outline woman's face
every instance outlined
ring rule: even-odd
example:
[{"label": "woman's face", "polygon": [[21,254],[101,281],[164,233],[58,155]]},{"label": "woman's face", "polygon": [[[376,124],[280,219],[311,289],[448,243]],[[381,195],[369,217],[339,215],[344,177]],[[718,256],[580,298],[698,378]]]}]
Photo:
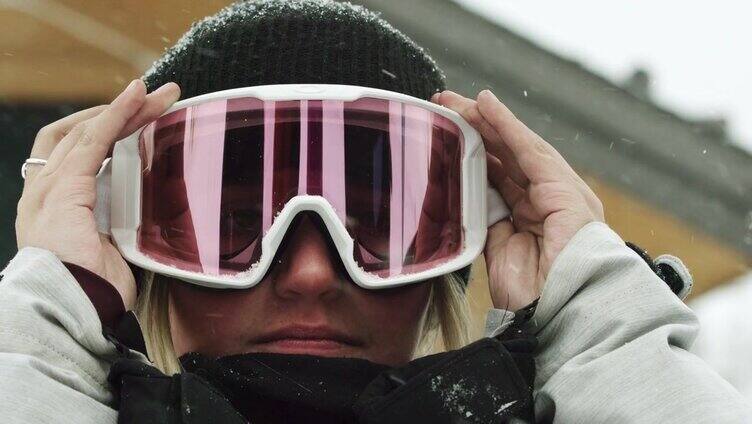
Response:
[{"label": "woman's face", "polygon": [[170,301],[169,313],[173,343],[177,356],[193,351],[215,356],[255,352],[306,354],[319,356],[363,358],[377,363],[395,366],[411,361],[419,338],[428,305],[430,282],[383,290],[364,290],[350,281],[335,251],[328,245],[323,225],[314,214],[304,214],[291,229],[271,270],[262,282],[250,289],[238,290],[209,289],[178,282],[169,285]]}]

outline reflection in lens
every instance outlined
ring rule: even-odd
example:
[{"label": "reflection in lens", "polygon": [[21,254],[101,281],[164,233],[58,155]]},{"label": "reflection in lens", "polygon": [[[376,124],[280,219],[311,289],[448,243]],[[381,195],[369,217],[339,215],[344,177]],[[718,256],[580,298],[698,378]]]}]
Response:
[{"label": "reflection in lens", "polygon": [[366,98],[352,102],[332,101],[262,101],[251,97],[209,102],[175,111],[147,126],[138,140],[142,165],[142,213],[138,236],[138,248],[161,263],[191,271],[212,274],[234,274],[251,268],[261,257],[261,239],[288,201],[296,195],[321,195],[330,203],[355,242],[354,259],[364,270],[383,277],[423,271],[457,256],[462,248],[461,205],[461,174],[462,142],[460,130],[448,119],[420,107],[394,101]]}]

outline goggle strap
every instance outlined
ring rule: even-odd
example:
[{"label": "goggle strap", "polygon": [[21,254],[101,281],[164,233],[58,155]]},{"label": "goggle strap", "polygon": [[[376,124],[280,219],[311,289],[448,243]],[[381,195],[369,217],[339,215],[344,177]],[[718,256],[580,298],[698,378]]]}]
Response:
[{"label": "goggle strap", "polygon": [[487,227],[490,227],[496,223],[509,216],[511,212],[500,194],[496,189],[489,185],[487,188]]}]

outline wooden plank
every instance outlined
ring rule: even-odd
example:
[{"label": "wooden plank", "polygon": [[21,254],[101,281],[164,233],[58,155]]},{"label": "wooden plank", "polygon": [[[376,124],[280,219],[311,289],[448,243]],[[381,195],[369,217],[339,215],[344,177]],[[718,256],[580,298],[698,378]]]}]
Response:
[{"label": "wooden plank", "polygon": [[0,95],[5,102],[18,103],[52,103],[63,102],[100,103],[113,98],[131,80],[141,75],[123,64],[109,58],[90,57],[82,61],[70,61],[55,57],[47,57],[29,61],[24,60],[6,61],[0,67]]},{"label": "wooden plank", "polygon": [[137,0],[107,1],[75,0],[55,0],[59,3],[80,11],[106,25],[127,35],[135,40],[160,52],[166,47],[172,46],[182,34],[189,29],[191,23],[202,18],[213,14],[232,2],[227,0],[163,0],[155,1]]}]

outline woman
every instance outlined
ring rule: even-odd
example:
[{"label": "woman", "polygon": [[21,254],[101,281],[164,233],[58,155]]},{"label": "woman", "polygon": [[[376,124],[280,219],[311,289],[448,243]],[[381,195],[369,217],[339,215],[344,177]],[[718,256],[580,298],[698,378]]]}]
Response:
[{"label": "woman", "polygon": [[[0,350],[0,388],[5,418],[15,422],[112,422],[137,418],[139,407],[165,418],[170,405],[152,408],[151,401],[181,385],[182,421],[191,418],[190,404],[233,419],[292,421],[318,412],[321,422],[388,422],[384,410],[368,409],[363,397],[374,399],[438,364],[450,373],[462,364],[453,358],[470,358],[463,383],[474,384],[492,373],[465,347],[454,357],[412,361],[439,327],[449,348],[460,348],[467,342],[463,279],[455,275],[377,292],[356,287],[344,272],[315,213],[301,214],[288,232],[273,268],[260,284],[248,290],[215,291],[148,272],[138,272],[140,284],[108,237],[96,232],[94,177],[113,143],[160,116],[178,99],[235,87],[291,83],[329,83],[378,87],[422,98],[455,110],[482,134],[488,155],[489,180],[511,206],[514,217],[490,227],[485,252],[494,307],[489,316],[489,335],[515,341],[504,345],[505,351],[526,355],[524,329],[534,332],[538,340],[535,383],[535,422],[742,422],[750,412],[736,392],[686,351],[696,332],[695,318],[651,270],[604,222],[601,202],[552,147],[517,120],[492,93],[484,89],[475,100],[444,90],[443,74],[420,48],[371,13],[341,2],[239,2],[196,24],[142,79],[134,82],[111,103],[79,112],[41,129],[29,157],[47,159],[47,165],[29,167],[16,223],[19,252],[3,272]],[[161,372],[193,371],[215,387],[191,380],[187,372],[171,379],[149,366],[143,354],[126,348],[117,330],[122,310],[137,309],[150,358]],[[458,393],[435,379],[420,396],[440,392],[443,404],[436,407],[458,421],[479,422],[473,402],[486,392],[478,385],[457,404]],[[523,397],[480,406],[501,416],[531,417]],[[418,400],[394,406],[404,416],[421,411],[411,422],[433,421]],[[534,317],[528,324],[519,313],[510,331],[511,311],[522,310],[540,297]],[[530,374],[523,360],[508,364],[507,380]],[[218,388],[243,418],[222,403],[214,388]],[[281,375],[278,381],[259,384],[259,376]],[[160,381],[171,384],[165,393],[155,389]],[[301,411],[276,410],[268,405]]]}]

